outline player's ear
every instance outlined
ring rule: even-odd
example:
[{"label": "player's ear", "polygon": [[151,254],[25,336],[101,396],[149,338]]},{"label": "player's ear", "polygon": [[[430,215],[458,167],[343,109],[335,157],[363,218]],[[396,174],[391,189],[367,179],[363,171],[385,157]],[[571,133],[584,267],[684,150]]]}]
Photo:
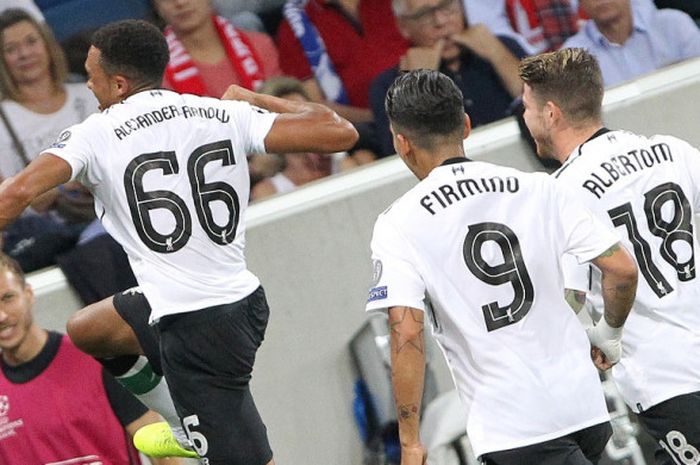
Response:
[{"label": "player's ear", "polygon": [[465,119],[463,135],[463,139],[466,139],[469,135],[471,131],[471,123],[469,115],[465,113]]},{"label": "player's ear", "polygon": [[394,148],[399,155],[403,158],[411,149],[411,145],[408,139],[402,134],[397,132],[392,124],[390,124],[390,130],[392,134]]},{"label": "player's ear", "polygon": [[126,98],[132,89],[131,82],[125,77],[121,75],[117,74],[112,76],[112,86],[114,86],[114,90],[116,94],[120,97]]},{"label": "player's ear", "polygon": [[555,123],[561,119],[562,115],[561,109],[555,103],[551,101],[547,101],[543,107],[543,116],[545,121],[546,127],[551,128]]}]

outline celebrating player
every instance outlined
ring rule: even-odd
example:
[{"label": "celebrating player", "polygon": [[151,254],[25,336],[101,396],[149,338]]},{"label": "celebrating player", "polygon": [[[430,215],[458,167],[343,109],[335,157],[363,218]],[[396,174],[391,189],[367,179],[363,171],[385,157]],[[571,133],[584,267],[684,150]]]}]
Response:
[{"label": "celebrating player", "polygon": [[[600,325],[593,331],[609,361],[620,355],[616,333],[621,329],[634,298],[637,274],[633,260],[611,231],[545,174],[530,174],[464,158],[463,140],[470,130],[460,91],[449,78],[435,71],[419,70],[400,75],[385,97],[396,151],[421,182],[380,215],[376,223],[371,245],[375,273],[367,304],[367,311],[388,309],[391,339],[392,377],[399,421],[403,465],[424,463],[426,453],[418,437],[424,367],[423,320],[430,319],[437,341],[445,352],[468,416],[467,431],[475,453],[486,464],[590,464],[599,458],[610,435],[609,418],[596,369],[590,359],[590,342],[564,298],[560,258],[567,251],[583,262],[593,261],[603,272],[606,325]],[[547,220],[532,221],[534,208]]]},{"label": "celebrating player", "polygon": [[[575,196],[590,208],[597,217],[614,227],[622,244],[634,251],[642,278],[622,339],[622,358],[612,371],[613,378],[630,408],[639,415],[641,422],[661,446],[657,453],[657,464],[698,464],[700,460],[700,314],[697,304],[700,299],[700,282],[696,277],[696,252],[698,244],[695,234],[694,217],[700,209],[700,152],[686,142],[671,136],[646,137],[604,127],[601,116],[603,81],[597,60],[584,49],[564,49],[522,60],[520,74],[524,82],[525,121],[536,143],[539,156],[558,159],[563,165],[554,175],[559,183],[572,189]],[[600,290],[597,279],[592,279],[593,287],[589,289],[588,268],[575,265],[567,270],[566,286],[579,293],[579,302],[588,290],[595,307],[600,308]],[[595,267],[590,267],[594,277],[600,274]]]},{"label": "celebrating player", "polygon": [[334,152],[348,149],[357,140],[357,132],[349,123],[322,105],[281,100],[232,86],[226,95],[232,102],[159,90],[168,57],[167,43],[156,27],[142,21],[128,20],[103,26],[94,36],[85,65],[89,78],[88,84],[104,111],[64,131],[56,142],[16,176],[0,185],[0,228],[18,216],[34,197],[61,183],[77,179],[93,192],[99,217],[110,234],[124,246],[137,279],[152,307],[150,321],[158,327],[163,370],[179,415],[198,455],[209,465],[264,464],[273,462],[266,431],[248,387],[256,352],[263,339],[268,317],[267,303],[258,279],[247,269],[243,253],[246,209],[250,189],[246,158],[247,152]]}]

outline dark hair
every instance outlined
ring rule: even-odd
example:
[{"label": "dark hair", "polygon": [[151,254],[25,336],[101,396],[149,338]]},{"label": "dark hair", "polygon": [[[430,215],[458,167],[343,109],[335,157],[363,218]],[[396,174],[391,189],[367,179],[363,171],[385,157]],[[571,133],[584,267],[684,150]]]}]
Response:
[{"label": "dark hair", "polygon": [[0,270],[5,270],[9,271],[14,274],[17,278],[22,287],[25,287],[26,281],[24,272],[19,264],[16,260],[9,256],[1,252],[0,253]]},{"label": "dark hair", "polygon": [[106,74],[111,75],[120,74],[132,80],[136,83],[154,86],[160,86],[166,66],[169,60],[169,51],[167,43],[162,33],[153,25],[143,20],[124,20],[111,23],[97,30],[92,38],[92,45],[101,51],[101,58],[100,63]]},{"label": "dark hair", "polygon": [[465,117],[462,93],[451,79],[437,71],[424,69],[407,72],[400,75],[389,88],[385,101],[385,106],[387,114],[395,131],[407,133],[417,145],[425,149],[433,149],[438,141],[446,136],[455,136],[462,140]]},{"label": "dark hair", "polygon": [[526,58],[522,60],[519,66],[519,74],[524,83],[530,86],[539,105],[544,105],[547,101],[551,101],[558,106],[573,125],[586,124],[592,121],[600,121],[604,88],[602,74],[598,63],[594,56],[582,48],[565,48],[554,52],[546,53]]},{"label": "dark hair", "polygon": [[[38,32],[42,39],[48,51],[49,59],[49,65],[52,82],[56,91],[61,88],[67,75],[67,67],[64,53],[50,29],[44,24],[39,23],[34,17],[24,10],[16,8],[3,10],[0,16],[0,45],[4,45],[4,31],[9,28],[21,22],[27,22],[33,26]],[[0,53],[0,95],[4,98],[10,99],[16,101],[20,100],[20,93],[18,88],[11,75],[4,58],[4,53]]]}]

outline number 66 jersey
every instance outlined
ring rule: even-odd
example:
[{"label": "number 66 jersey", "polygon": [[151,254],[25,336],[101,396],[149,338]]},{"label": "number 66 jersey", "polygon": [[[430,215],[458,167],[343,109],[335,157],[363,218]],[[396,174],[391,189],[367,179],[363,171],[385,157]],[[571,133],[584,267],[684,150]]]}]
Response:
[{"label": "number 66 jersey", "polygon": [[125,249],[136,277],[152,307],[151,322],[165,315],[191,311],[237,301],[249,295],[260,285],[258,279],[247,270],[244,255],[245,211],[249,196],[249,177],[246,154],[265,151],[264,140],[277,115],[242,102],[183,95],[164,90],[151,90],[138,93],[66,130],[46,152],[64,159],[72,167],[72,178],[79,181],[94,193],[96,214],[106,229]]},{"label": "number 66 jersey", "polygon": [[547,441],[609,420],[597,371],[592,363],[588,338],[565,300],[561,263],[562,254],[571,253],[583,263],[595,258],[619,241],[613,232],[570,195],[558,187],[552,178],[542,173],[524,173],[514,169],[456,158],[444,162],[378,217],[371,242],[374,276],[366,307],[368,311],[384,310],[396,306],[407,306],[425,311],[436,339],[444,353],[468,415],[467,431],[476,456]]},{"label": "number 66 jersey", "polygon": [[[696,258],[698,247],[694,217],[700,209],[700,152],[685,141],[669,136],[644,137],[628,132],[602,129],[589,140],[575,149],[566,162],[554,175],[558,182],[566,186],[600,218],[614,228],[620,240],[634,255],[639,268],[639,282],[635,302],[625,325],[622,340],[623,351],[621,361],[612,369],[613,377],[630,408],[638,413],[667,399],[700,390],[700,281],[697,277]],[[602,308],[597,268],[592,267],[592,287],[588,285],[588,269],[574,265],[565,267],[566,287],[591,292],[589,297],[595,308]]]}]

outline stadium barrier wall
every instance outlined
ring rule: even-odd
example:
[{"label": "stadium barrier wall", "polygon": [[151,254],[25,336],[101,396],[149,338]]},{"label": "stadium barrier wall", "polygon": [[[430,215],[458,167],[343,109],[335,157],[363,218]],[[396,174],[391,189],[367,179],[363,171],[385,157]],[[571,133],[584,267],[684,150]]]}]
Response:
[{"label": "stadium barrier wall", "polygon": [[[260,410],[267,425],[277,463],[359,465],[363,460],[363,448],[353,415],[352,401],[355,376],[348,347],[351,338],[365,321],[364,304],[371,273],[368,245],[376,216],[417,181],[396,156],[369,166],[313,184],[294,192],[252,205],[247,212],[247,257],[251,270],[259,276],[266,290],[272,311],[266,339],[259,353],[253,380],[253,390]],[[604,117],[607,127],[623,128],[647,135],[660,133],[677,135],[700,148],[700,60],[694,60],[650,75],[606,92]],[[541,170],[541,166],[520,137],[516,122],[512,118],[477,129],[465,143],[467,155],[472,158],[515,167],[526,171]],[[64,331],[67,317],[80,307],[76,296],[68,287],[60,270],[53,268],[29,276],[37,297],[36,316],[42,326]],[[440,392],[451,388],[451,377],[440,357],[432,362]],[[547,220],[533,208],[533,219]]]}]

